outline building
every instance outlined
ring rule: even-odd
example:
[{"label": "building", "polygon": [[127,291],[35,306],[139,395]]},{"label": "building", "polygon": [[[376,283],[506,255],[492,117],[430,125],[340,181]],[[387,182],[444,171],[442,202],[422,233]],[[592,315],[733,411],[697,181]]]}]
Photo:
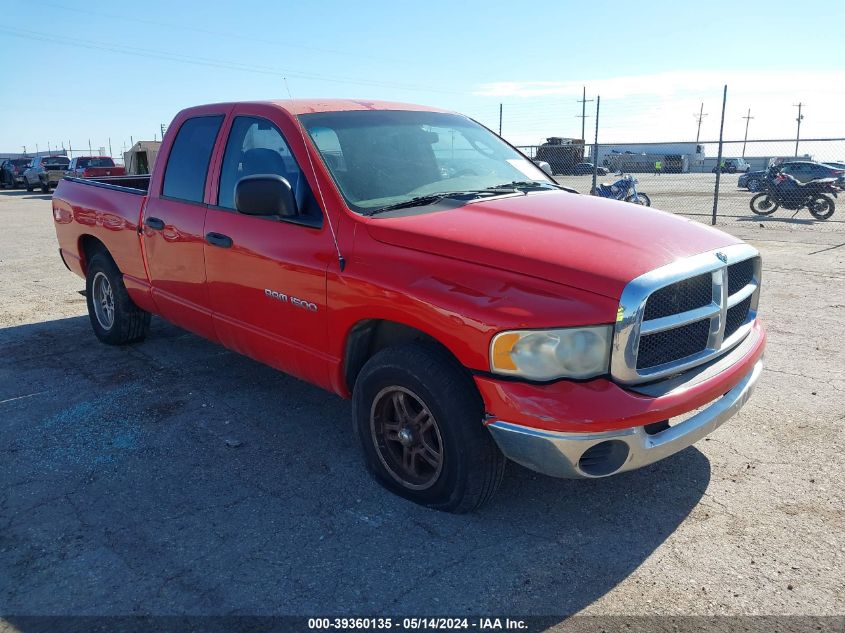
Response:
[{"label": "building", "polygon": [[137,141],[128,151],[124,152],[123,156],[126,174],[142,175],[151,173],[157,157],[161,144],[159,141]]},{"label": "building", "polygon": [[704,161],[704,148],[702,144],[698,144],[694,143],[649,143],[633,144],[599,145],[596,163],[613,171],[620,171],[632,173],[653,172],[656,161],[662,162],[662,171],[666,173],[685,173],[691,171],[701,171]]}]

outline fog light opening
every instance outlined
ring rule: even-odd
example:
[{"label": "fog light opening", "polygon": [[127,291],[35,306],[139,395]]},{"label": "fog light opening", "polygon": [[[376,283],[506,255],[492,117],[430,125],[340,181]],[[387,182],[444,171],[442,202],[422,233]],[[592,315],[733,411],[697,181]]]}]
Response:
[{"label": "fog light opening", "polygon": [[627,444],[620,440],[607,440],[594,445],[584,452],[578,462],[578,468],[585,474],[592,477],[600,477],[613,474],[622,467],[628,458],[629,448]]},{"label": "fog light opening", "polygon": [[655,435],[661,432],[670,428],[670,421],[669,419],[645,425],[643,428],[647,435]]}]

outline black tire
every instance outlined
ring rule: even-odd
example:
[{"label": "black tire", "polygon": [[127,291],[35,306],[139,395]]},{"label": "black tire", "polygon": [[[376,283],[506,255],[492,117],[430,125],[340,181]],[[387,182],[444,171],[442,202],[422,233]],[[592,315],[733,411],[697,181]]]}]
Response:
[{"label": "black tire", "polygon": [[[96,336],[101,342],[112,345],[123,345],[144,339],[148,331],[151,315],[134,304],[126,290],[121,273],[109,255],[102,251],[95,254],[88,264],[86,276],[86,296],[90,322]],[[100,293],[103,284],[107,284],[111,295],[111,323],[107,320]]]},{"label": "black tire", "polygon": [[832,216],[835,210],[835,203],[833,199],[828,196],[820,194],[810,201],[809,209],[811,214],[817,219],[822,220],[826,220]]},{"label": "black tire", "polygon": [[779,207],[778,203],[770,199],[768,193],[759,193],[751,198],[749,205],[753,213],[764,216],[770,215],[776,211]]},{"label": "black tire", "polygon": [[34,187],[29,184],[28,181],[27,181],[25,185],[26,191],[29,192],[33,192],[34,188]]},{"label": "black tire", "polygon": [[49,185],[42,185],[41,187],[41,191],[44,193],[49,193],[50,190]]},{"label": "black tire", "polygon": [[638,192],[637,196],[638,200],[634,199],[633,194],[625,198],[625,201],[631,203],[651,207],[651,200],[646,194]]},{"label": "black tire", "polygon": [[752,178],[747,181],[746,186],[749,191],[754,192],[759,192],[762,188],[762,183],[760,179]]},{"label": "black tire", "polygon": [[[444,352],[432,345],[416,342],[381,350],[365,364],[356,380],[353,392],[353,424],[355,434],[361,446],[368,471],[385,488],[416,503],[438,510],[456,513],[470,512],[490,500],[500,485],[506,460],[482,422],[484,410],[482,401],[470,377]],[[428,461],[418,461],[415,455],[425,454],[432,445],[439,450],[435,465]],[[398,450],[412,454],[410,470],[404,468],[405,459],[394,455]],[[384,406],[394,406],[393,415],[381,412]],[[409,413],[403,422],[396,413],[401,409]],[[415,424],[411,419],[425,413],[429,413]],[[397,398],[406,405],[398,407],[395,403]],[[416,477],[417,466],[424,472]]]}]

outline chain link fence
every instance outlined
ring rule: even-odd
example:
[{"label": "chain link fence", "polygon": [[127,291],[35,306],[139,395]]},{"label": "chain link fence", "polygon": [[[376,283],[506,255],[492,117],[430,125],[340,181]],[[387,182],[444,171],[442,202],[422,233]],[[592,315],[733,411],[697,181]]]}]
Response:
[{"label": "chain link fence", "polygon": [[[593,164],[597,166],[597,185],[601,193],[623,199],[632,197],[632,186],[655,208],[693,217],[702,221],[713,221],[714,215],[720,223],[760,220],[750,207],[751,198],[766,188],[766,171],[771,163],[778,163],[783,171],[802,183],[822,178],[833,178],[836,191],[845,192],[845,138],[811,139],[799,141],[797,152],[794,139],[723,141],[721,167],[718,160],[718,142],[604,143],[594,145],[555,139],[542,145],[517,146],[522,152],[533,159],[548,163],[559,183],[583,193],[593,191]],[[814,220],[807,208],[795,210],[782,209],[766,220],[782,221],[787,218],[810,222]],[[717,170],[719,174],[720,186],[716,197]],[[623,179],[629,174],[634,182]]]}]

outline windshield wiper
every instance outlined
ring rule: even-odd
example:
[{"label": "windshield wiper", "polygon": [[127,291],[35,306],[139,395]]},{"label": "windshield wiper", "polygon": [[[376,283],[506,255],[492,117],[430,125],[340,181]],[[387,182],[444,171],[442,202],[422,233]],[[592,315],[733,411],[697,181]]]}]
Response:
[{"label": "windshield wiper", "polygon": [[526,192],[529,190],[545,189],[549,188],[560,189],[566,189],[556,183],[535,181],[513,181],[511,182],[502,184],[489,188],[492,189],[511,188]]},{"label": "windshield wiper", "polygon": [[483,196],[488,196],[518,193],[518,189],[506,186],[499,186],[476,190],[470,190],[438,193],[415,197],[408,200],[375,209],[365,215],[370,216],[389,211],[394,210],[434,204],[445,199],[460,199],[462,198],[471,199]]}]

